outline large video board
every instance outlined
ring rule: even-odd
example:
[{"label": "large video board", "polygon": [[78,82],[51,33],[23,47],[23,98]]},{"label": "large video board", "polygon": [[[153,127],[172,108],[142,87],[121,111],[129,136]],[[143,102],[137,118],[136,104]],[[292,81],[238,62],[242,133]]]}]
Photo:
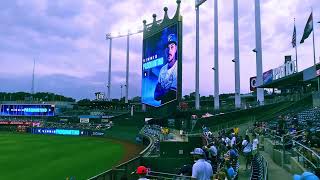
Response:
[{"label": "large video board", "polygon": [[143,48],[142,71],[142,103],[153,106],[158,107],[162,105],[173,101],[177,99],[178,85],[178,61],[182,61],[178,57],[179,48],[178,39],[178,23],[171,26],[165,28],[160,32],[156,33],[150,37],[143,40]]},{"label": "large video board", "polygon": [[54,116],[55,114],[55,107],[54,105],[42,104],[22,104],[24,105],[18,104],[13,104],[7,105],[9,104],[3,104],[5,105],[0,105],[0,115],[3,116]]}]

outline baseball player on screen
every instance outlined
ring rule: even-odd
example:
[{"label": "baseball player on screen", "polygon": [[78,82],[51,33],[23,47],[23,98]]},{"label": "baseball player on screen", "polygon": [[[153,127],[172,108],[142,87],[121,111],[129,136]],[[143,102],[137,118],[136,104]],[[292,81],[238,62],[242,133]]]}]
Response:
[{"label": "baseball player on screen", "polygon": [[166,52],[167,64],[164,65],[160,70],[159,76],[158,78],[158,82],[155,89],[154,96],[155,100],[160,101],[162,105],[163,104],[170,101],[175,99],[176,97],[177,85],[177,39],[175,34],[170,34],[168,37],[168,41],[166,45]]}]

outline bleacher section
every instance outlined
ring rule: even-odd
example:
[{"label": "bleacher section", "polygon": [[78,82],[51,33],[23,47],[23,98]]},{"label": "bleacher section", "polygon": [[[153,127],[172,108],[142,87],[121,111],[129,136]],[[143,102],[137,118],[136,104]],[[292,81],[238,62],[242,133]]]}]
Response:
[{"label": "bleacher section", "polygon": [[250,109],[236,111],[223,114],[216,115],[208,118],[204,118],[198,119],[196,124],[193,129],[193,133],[198,133],[201,131],[201,127],[204,126],[209,127],[210,129],[215,131],[221,129],[229,127],[236,126],[249,122],[260,121],[266,121],[271,120],[280,115],[285,114],[289,112],[295,112],[304,110],[312,106],[312,97],[313,96],[309,95],[298,101],[290,101],[271,104]]},{"label": "bleacher section", "polygon": [[314,107],[316,108],[311,108],[301,112],[297,114],[298,120],[301,122],[311,121],[315,121],[319,119],[320,119],[320,108]]}]

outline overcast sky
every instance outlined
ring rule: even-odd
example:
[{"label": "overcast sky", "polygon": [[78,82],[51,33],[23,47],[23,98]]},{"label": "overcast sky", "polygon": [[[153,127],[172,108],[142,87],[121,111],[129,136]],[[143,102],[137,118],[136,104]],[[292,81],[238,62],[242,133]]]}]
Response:
[{"label": "overcast sky", "polygon": [[[123,31],[128,27],[139,26],[144,19],[151,23],[154,12],[160,20],[163,16],[163,7],[168,6],[169,17],[172,17],[176,9],[176,4],[174,0],[44,0],[2,0],[0,7],[0,92],[8,92],[25,91],[30,92],[31,88],[33,62],[36,58],[35,81],[35,92],[47,91],[70,96],[77,99],[86,98],[94,98],[94,92],[100,91],[106,92],[108,60],[108,43],[105,39],[105,33]],[[294,50],[291,46],[293,27],[293,19],[296,18],[297,34],[297,39],[299,43],[312,6],[314,11],[314,22],[317,62],[319,61],[320,41],[320,12],[319,0],[261,0],[262,41],[263,51],[263,70],[266,71],[283,64],[285,55],[294,55]],[[233,0],[219,0],[219,43],[220,93],[227,93],[234,92],[234,64],[230,61],[234,58],[233,51]],[[252,51],[255,47],[254,10],[254,0],[239,0],[240,55],[241,93],[249,93],[249,78],[256,74],[255,55]],[[200,95],[206,95],[213,94],[213,86],[214,78],[212,68],[214,63],[213,42],[213,0],[209,0],[201,6],[200,13]],[[194,91],[195,83],[195,19],[194,0],[182,0],[181,7],[181,12],[183,19],[183,95]],[[125,84],[126,38],[113,40],[112,57],[112,82],[111,97],[120,98],[120,84]],[[133,35],[130,40],[130,69],[129,98],[141,95],[141,67],[142,35]],[[298,46],[298,65],[301,70],[313,65],[312,39],[312,35],[303,44]]]}]

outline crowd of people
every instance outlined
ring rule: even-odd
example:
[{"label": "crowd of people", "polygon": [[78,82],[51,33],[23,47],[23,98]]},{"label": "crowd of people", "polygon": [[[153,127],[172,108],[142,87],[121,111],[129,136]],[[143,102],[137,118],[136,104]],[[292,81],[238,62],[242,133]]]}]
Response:
[{"label": "crowd of people", "polygon": [[[246,171],[250,171],[251,165],[251,160],[258,152],[258,147],[259,141],[257,135],[248,131],[246,133],[245,137],[239,136],[239,128],[226,129],[222,130],[215,134],[211,132],[209,128],[203,127],[202,133],[203,145],[202,147],[197,147],[190,153],[192,156],[195,164],[187,164],[181,167],[178,174],[181,175],[177,179],[184,179],[187,177],[201,180],[204,179],[213,179],[223,180],[227,179],[230,180],[234,180],[238,179],[240,163],[239,159],[241,154],[245,157],[246,161]],[[161,127],[156,128],[156,125],[151,126],[147,125],[143,130],[144,133],[158,138],[161,134]]]},{"label": "crowd of people", "polygon": [[293,140],[302,144],[316,151],[320,154],[320,118],[314,118],[313,119],[314,115],[308,118],[306,112],[315,113],[307,109],[307,111],[302,113],[305,115],[301,117],[300,113],[290,113],[280,116],[273,121],[256,123],[253,127],[253,131],[262,134],[266,134],[271,135],[279,140],[283,140],[286,149],[290,149],[293,145]]},{"label": "crowd of people", "polygon": [[[255,134],[252,135],[252,140],[250,140],[249,132],[247,132],[244,138],[239,134],[239,128],[225,129],[219,131],[216,135],[211,132],[207,127],[203,127],[203,143],[206,145],[201,148],[197,148],[191,153],[196,155],[195,157],[196,163],[192,166],[192,170],[191,177],[198,179],[202,179],[203,174],[207,177],[204,179],[209,179],[209,175],[214,176],[215,179],[238,179],[240,163],[239,159],[240,155],[244,156],[246,160],[246,170],[250,170],[251,158],[257,154],[259,141],[257,135]],[[197,164],[202,164],[211,167],[211,171],[202,169],[199,169]]]}]

